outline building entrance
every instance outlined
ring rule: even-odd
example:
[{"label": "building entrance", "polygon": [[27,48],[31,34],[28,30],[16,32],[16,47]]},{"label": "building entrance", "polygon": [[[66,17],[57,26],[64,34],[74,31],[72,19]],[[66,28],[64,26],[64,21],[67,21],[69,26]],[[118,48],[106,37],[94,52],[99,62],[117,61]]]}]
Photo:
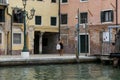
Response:
[{"label": "building entrance", "polygon": [[89,44],[88,35],[80,35],[80,53],[88,53],[89,51]]},{"label": "building entrance", "polygon": [[35,31],[34,34],[34,54],[39,54],[39,43],[40,35],[40,31]]}]

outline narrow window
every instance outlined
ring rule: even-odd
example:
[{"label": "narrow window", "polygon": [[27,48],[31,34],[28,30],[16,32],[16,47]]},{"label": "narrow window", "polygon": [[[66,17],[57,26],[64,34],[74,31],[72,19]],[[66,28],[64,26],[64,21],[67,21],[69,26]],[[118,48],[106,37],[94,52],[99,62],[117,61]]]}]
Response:
[{"label": "narrow window", "polygon": [[56,22],[56,17],[51,17],[51,26],[56,26],[57,20]]},{"label": "narrow window", "polygon": [[41,16],[35,16],[35,24],[37,25],[41,25]]},{"label": "narrow window", "polygon": [[13,33],[13,44],[21,44],[21,33]]},{"label": "narrow window", "polygon": [[0,9],[0,22],[5,22],[5,10],[4,9]]},{"label": "narrow window", "polygon": [[61,14],[61,24],[67,24],[67,16],[68,18],[67,14]]},{"label": "narrow window", "polygon": [[88,21],[88,13],[86,12],[82,13],[80,13],[80,22],[81,24],[89,22]]}]

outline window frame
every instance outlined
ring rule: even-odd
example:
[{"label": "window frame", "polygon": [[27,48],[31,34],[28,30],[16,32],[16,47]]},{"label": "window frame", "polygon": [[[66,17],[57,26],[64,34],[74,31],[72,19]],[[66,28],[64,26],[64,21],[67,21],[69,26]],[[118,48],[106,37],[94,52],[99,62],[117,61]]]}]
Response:
[{"label": "window frame", "polygon": [[[36,15],[35,18],[35,25],[42,25],[42,16],[40,16]],[[40,21],[41,22],[37,23],[37,20],[36,20],[39,16],[40,17]]]},{"label": "window frame", "polygon": [[0,22],[5,22],[5,10],[4,9],[0,9],[1,11],[1,12],[0,16],[1,14],[0,18],[1,16]]},{"label": "window frame", "polygon": [[[53,26],[57,26],[57,17],[53,16],[51,16],[50,21],[50,25]],[[56,19],[55,24],[52,24],[52,18],[55,18]]]},{"label": "window frame", "polygon": [[61,0],[61,4],[68,4],[68,1],[68,0],[67,1],[67,2],[63,2],[63,0]]},{"label": "window frame", "polygon": [[103,10],[105,11],[101,11],[100,17],[101,19],[101,23],[112,22],[114,21],[114,11],[112,10]]},{"label": "window frame", "polygon": [[80,2],[88,2],[88,0],[84,1],[80,0]]},{"label": "window frame", "polygon": [[[80,12],[80,14],[79,12],[80,16],[79,19],[80,17],[80,22],[78,23],[83,24],[88,23],[88,12]],[[84,20],[82,20],[83,18],[82,17],[84,16],[81,17],[82,14],[86,14],[86,22],[84,17]]]},{"label": "window frame", "polygon": [[[63,13],[62,12],[61,17],[60,21],[61,19],[60,24],[63,25],[67,25],[68,23],[68,14],[67,13]],[[66,14],[66,21],[62,22],[62,16],[65,16]],[[64,24],[64,22],[65,22],[65,23]]]},{"label": "window frame", "polygon": [[[13,44],[18,45],[22,44],[22,33],[13,33]],[[21,37],[20,42],[21,43],[18,43],[14,42],[14,38],[15,40],[14,35],[15,34],[20,34],[20,39]]]}]

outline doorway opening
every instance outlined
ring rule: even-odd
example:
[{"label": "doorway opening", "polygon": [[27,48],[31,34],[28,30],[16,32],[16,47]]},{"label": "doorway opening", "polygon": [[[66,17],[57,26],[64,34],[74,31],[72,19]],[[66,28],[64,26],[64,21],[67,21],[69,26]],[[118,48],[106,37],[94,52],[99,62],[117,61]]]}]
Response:
[{"label": "doorway opening", "polygon": [[80,35],[80,53],[89,53],[89,36],[85,34],[86,35]]},{"label": "doorway opening", "polygon": [[34,54],[39,54],[39,43],[40,35],[40,31],[35,31],[34,34]]}]

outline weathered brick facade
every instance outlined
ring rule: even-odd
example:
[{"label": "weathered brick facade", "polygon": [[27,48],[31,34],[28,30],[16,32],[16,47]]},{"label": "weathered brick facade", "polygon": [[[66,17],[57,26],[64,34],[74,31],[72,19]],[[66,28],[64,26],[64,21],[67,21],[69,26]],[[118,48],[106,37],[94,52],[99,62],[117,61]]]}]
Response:
[{"label": "weathered brick facade", "polygon": [[[86,2],[80,2],[80,0],[68,0],[68,3],[64,4],[61,4],[61,14],[66,14],[68,15],[67,19],[68,21],[66,25],[62,25],[61,23],[61,27],[63,27],[67,26],[67,31],[64,31],[61,28],[61,38],[63,34],[68,36],[67,39],[65,47],[65,53],[75,53],[77,49],[77,41],[75,40],[76,34],[76,28],[75,26],[78,22],[77,18],[76,20],[75,18],[77,14],[78,8],[79,10],[79,14],[83,12],[87,12],[88,14],[88,19],[87,28],[85,28],[85,24],[80,24],[80,35],[83,34],[87,34],[89,37],[89,52],[86,54],[90,55],[107,54],[115,51],[114,48],[115,46],[111,44],[115,43],[115,40],[116,28],[111,29],[112,33],[111,31],[112,37],[111,42],[103,42],[103,32],[109,32],[108,26],[115,26],[116,24],[116,20],[118,20],[118,25],[120,22],[119,23],[120,15],[119,17],[120,11],[118,10],[118,15],[116,15],[116,0],[90,0]],[[107,10],[113,10],[113,20],[112,22],[108,22],[102,23],[101,20],[101,12]],[[120,4],[119,6],[118,4],[118,9],[120,8]],[[118,3],[119,4],[119,0]],[[64,32],[66,33],[62,33]],[[69,32],[67,33],[65,32]]]}]

